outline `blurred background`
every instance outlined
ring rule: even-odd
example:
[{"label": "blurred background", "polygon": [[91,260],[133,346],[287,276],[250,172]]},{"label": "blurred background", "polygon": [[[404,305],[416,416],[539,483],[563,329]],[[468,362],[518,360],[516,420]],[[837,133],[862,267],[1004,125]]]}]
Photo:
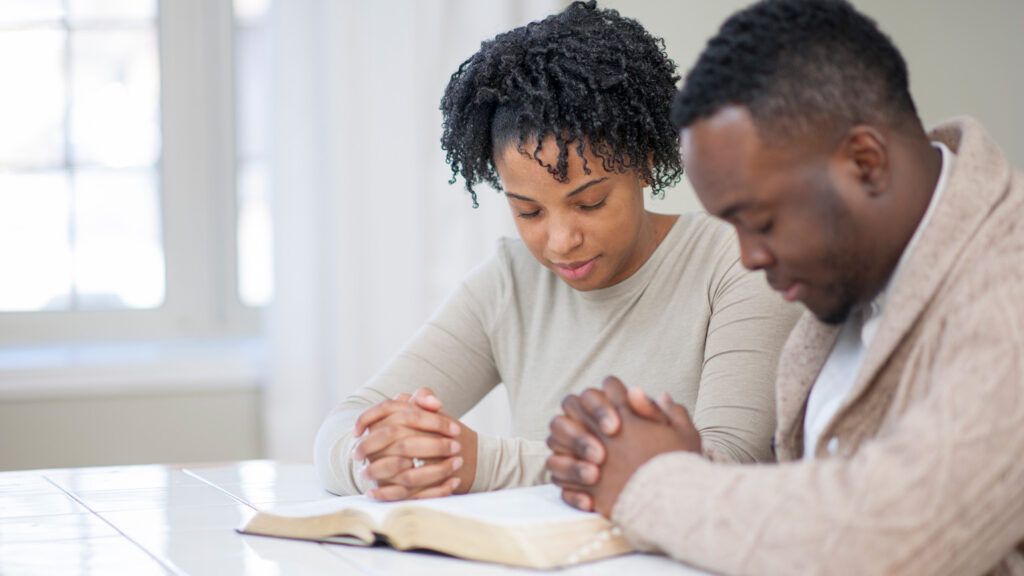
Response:
[{"label": "blurred background", "polygon": [[[470,269],[490,253],[497,237],[515,232],[501,196],[484,191],[476,211],[459,183],[453,187],[440,145],[439,98],[451,74],[486,38],[562,9],[564,0],[0,0],[0,387],[0,470],[132,463],[220,461],[268,457],[308,463],[316,428],[331,406],[372,376],[402,346]],[[1016,165],[1024,168],[1024,3],[1014,0],[966,3],[955,0],[855,0],[895,41],[909,63],[914,97],[927,126],[962,113],[980,118]],[[746,0],[607,0],[601,3],[637,20],[661,37],[683,76],[721,22]],[[466,418],[481,432],[508,433],[504,393],[500,387]],[[648,206],[663,213],[700,209],[686,181]]]}]

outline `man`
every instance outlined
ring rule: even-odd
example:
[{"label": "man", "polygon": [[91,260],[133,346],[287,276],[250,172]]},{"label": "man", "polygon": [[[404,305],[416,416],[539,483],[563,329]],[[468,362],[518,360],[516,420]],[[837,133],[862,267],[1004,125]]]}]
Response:
[{"label": "man", "polygon": [[1024,174],[1013,169],[977,121],[962,118],[925,133],[910,96],[904,59],[874,23],[843,1],[778,0],[758,3],[730,18],[701,55],[675,102],[672,119],[681,130],[683,164],[705,208],[735,226],[745,267],[764,270],[768,282],[788,299],[801,301],[807,309],[784,348],[777,379],[776,465],[751,466],[716,464],[700,457],[700,439],[684,410],[666,397],[655,404],[611,377],[602,388],[564,399],[565,415],[552,420],[548,467],[569,503],[612,517],[635,544],[720,573],[795,573],[1024,574],[1024,223]]}]

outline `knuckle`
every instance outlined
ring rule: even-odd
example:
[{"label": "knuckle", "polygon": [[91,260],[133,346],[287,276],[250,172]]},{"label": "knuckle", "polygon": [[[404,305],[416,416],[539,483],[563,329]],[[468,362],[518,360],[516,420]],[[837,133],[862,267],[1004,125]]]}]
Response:
[{"label": "knuckle", "polygon": [[409,437],[405,437],[407,438],[402,438],[396,441],[393,445],[396,450],[401,453],[408,453],[413,443]]},{"label": "knuckle", "polygon": [[553,435],[548,435],[545,442],[549,449],[553,450],[557,449],[559,445],[555,439]]},{"label": "knuckle", "polygon": [[589,449],[589,443],[585,436],[577,436],[573,438],[572,447],[573,453],[580,457],[585,457]]},{"label": "knuckle", "polygon": [[549,432],[553,434],[557,431],[560,425],[560,419],[564,417],[560,416],[556,416],[549,421],[548,426]]},{"label": "knuckle", "polygon": [[569,394],[563,398],[561,403],[561,407],[564,412],[571,410],[577,400],[577,395]]},{"label": "knuckle", "polygon": [[379,438],[384,441],[389,441],[395,439],[398,433],[398,429],[394,426],[389,424],[388,425],[384,425],[377,428],[373,431],[379,436]]},{"label": "knuckle", "polygon": [[573,478],[579,483],[583,483],[584,471],[584,466],[580,463],[574,463],[571,467]]}]

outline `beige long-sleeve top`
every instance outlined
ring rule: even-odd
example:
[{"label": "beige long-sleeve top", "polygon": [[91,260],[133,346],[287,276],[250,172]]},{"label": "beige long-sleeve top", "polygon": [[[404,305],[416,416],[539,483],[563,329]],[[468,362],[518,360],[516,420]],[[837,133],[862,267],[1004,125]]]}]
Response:
[{"label": "beige long-sleeve top", "polygon": [[957,154],[946,189],[912,253],[889,288],[885,312],[848,397],[823,430],[812,461],[795,461],[804,453],[803,420],[807,396],[836,339],[837,330],[806,315],[797,323],[780,359],[777,405],[778,466],[715,465],[693,454],[675,453],[658,456],[639,469],[622,493],[612,515],[634,543],[723,574],[872,574],[974,575],[987,572],[1024,575],[1024,223],[1024,173],[1014,170],[977,122],[965,119],[938,127],[931,135]]},{"label": "beige long-sleeve top", "polygon": [[774,425],[773,383],[779,351],[799,311],[769,290],[761,276],[743,270],[730,229],[701,213],[681,215],[647,262],[627,280],[608,288],[585,292],[574,290],[537,262],[520,240],[502,240],[495,255],[475,270],[406,347],[374,379],[345,400],[321,425],[315,449],[316,466],[326,489],[339,494],[361,493],[367,488],[356,474],[349,456],[354,440],[350,431],[359,414],[373,404],[425,385],[433,389],[451,415],[461,416],[498,384],[506,384],[511,406],[514,438],[479,436],[476,478],[470,490],[477,491],[534,484],[545,480],[544,462],[550,452],[545,444],[550,419],[559,412],[563,396],[598,384],[611,373],[630,385],[640,385],[653,396],[664,391],[691,410],[712,458],[744,462],[771,460],[770,438]]}]

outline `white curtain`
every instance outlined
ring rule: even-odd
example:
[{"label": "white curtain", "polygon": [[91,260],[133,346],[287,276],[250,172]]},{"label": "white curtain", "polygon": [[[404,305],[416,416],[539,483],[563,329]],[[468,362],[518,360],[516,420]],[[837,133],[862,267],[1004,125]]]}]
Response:
[{"label": "white curtain", "polygon": [[[490,254],[497,236],[515,234],[504,200],[488,189],[480,193],[481,208],[474,210],[460,183],[448,186],[449,171],[439,146],[441,117],[438,107],[445,84],[461,62],[477,50],[482,40],[559,10],[564,3],[556,0],[391,0],[288,0],[274,3],[271,20],[273,87],[273,202],[275,237],[275,301],[266,314],[271,369],[264,396],[267,457],[310,462],[316,429],[332,405],[366,381],[396,353],[471,268]],[[498,396],[473,423],[500,434],[505,411]]]}]

